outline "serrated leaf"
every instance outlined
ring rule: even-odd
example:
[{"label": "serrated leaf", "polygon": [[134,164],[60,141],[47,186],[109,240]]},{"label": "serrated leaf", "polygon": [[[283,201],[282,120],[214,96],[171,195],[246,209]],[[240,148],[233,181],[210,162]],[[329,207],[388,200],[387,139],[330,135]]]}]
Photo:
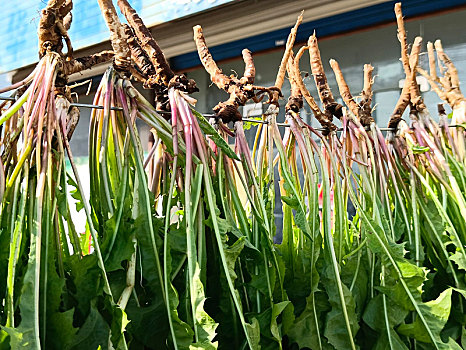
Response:
[{"label": "serrated leaf", "polygon": [[330,304],[332,308],[326,317],[324,334],[330,344],[331,344],[337,349],[351,349],[351,341],[344,317],[342,308],[345,307],[348,315],[348,319],[351,329],[351,334],[354,336],[357,332],[359,328],[358,322],[355,310],[356,307],[354,299],[347,286],[343,282],[341,285],[343,292],[345,303],[346,304],[342,305],[337,285],[336,286],[333,268],[330,266],[326,266],[322,275],[322,282],[327,292]]},{"label": "serrated leaf", "polygon": [[282,201],[292,208],[294,208],[298,206],[299,204],[299,200],[298,202],[297,198],[292,197],[288,196],[281,196]]},{"label": "serrated leaf", "polygon": [[378,295],[369,301],[369,302],[364,312],[363,319],[365,323],[374,330],[378,332],[377,342],[375,348],[382,350],[389,349],[409,349],[402,341],[394,328],[403,322],[408,313],[408,311],[401,307],[396,303],[390,302],[388,298],[385,295],[385,302],[383,295]]},{"label": "serrated leaf", "polygon": [[258,320],[255,318],[253,318],[251,323],[246,323],[246,328],[251,342],[250,347],[251,345],[251,350],[259,350],[260,348],[259,344],[260,342],[260,326]]},{"label": "serrated leaf", "polygon": [[193,114],[197,117],[198,122],[201,129],[206,135],[209,135],[213,142],[230,158],[239,161],[240,159],[228,144],[223,138],[201,114],[193,109],[192,110]]},{"label": "serrated leaf", "polygon": [[275,339],[279,342],[281,342],[282,338],[281,332],[279,327],[277,323],[277,318],[285,309],[289,304],[290,306],[290,301],[284,301],[273,305],[272,310],[272,314],[271,327],[270,325],[271,332]]},{"label": "serrated leaf", "polygon": [[[448,320],[450,314],[451,304],[452,288],[449,288],[441,293],[437,299],[420,304],[419,307],[422,311],[423,315],[426,315],[426,323],[433,333],[437,335],[436,340],[436,347],[440,349],[452,349],[452,343],[444,344],[440,337],[440,333]],[[415,339],[421,342],[432,344],[432,340],[427,333],[425,325],[419,317],[412,323],[400,325],[397,330],[400,333]]]},{"label": "serrated leaf", "polygon": [[82,196],[79,190],[78,185],[71,175],[67,173],[68,178],[67,181],[68,185],[72,187],[73,188],[69,191],[70,193],[72,198],[76,200],[76,211],[78,212],[84,208],[84,205]]},{"label": "serrated leaf", "polygon": [[[451,291],[444,291],[438,301],[423,303],[421,299],[422,285],[426,279],[427,272],[425,268],[421,268],[413,264],[400,256],[388,243],[380,227],[362,212],[360,213],[369,228],[373,233],[370,239],[376,239],[379,245],[387,259],[385,263],[387,271],[392,272],[387,277],[388,282],[386,286],[381,286],[376,288],[390,297],[391,301],[397,303],[407,310],[415,311],[417,316],[416,320],[412,326],[400,326],[403,331],[410,336],[417,337],[421,337],[425,340],[428,339],[436,349],[448,349],[450,345],[443,342],[440,335],[444,325],[445,310],[450,309],[451,305]],[[423,330],[423,335],[420,336],[418,330],[421,325]]]},{"label": "serrated leaf", "polygon": [[466,259],[462,253],[458,251],[457,250],[454,254],[449,257],[449,259],[456,263],[459,269],[464,270],[466,270]]},{"label": "serrated leaf", "polygon": [[198,264],[196,263],[193,280],[189,282],[194,284],[194,289],[196,290],[195,309],[195,314],[199,340],[200,341],[194,345],[198,346],[202,343],[203,349],[217,349],[218,343],[213,341],[216,335],[216,329],[218,325],[210,316],[204,309],[204,304],[206,300],[204,292],[204,287],[200,279],[200,269]]},{"label": "serrated leaf", "polygon": [[110,330],[108,325],[102,316],[94,305],[91,305],[90,312],[88,317],[75,336],[74,340],[69,348],[70,350],[87,349],[97,349],[99,346],[103,349],[107,349],[108,345]]}]

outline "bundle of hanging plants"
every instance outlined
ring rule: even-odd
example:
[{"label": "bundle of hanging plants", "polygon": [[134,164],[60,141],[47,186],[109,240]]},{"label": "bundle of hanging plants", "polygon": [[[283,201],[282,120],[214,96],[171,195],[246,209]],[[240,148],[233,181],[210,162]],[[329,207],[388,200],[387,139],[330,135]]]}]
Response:
[{"label": "bundle of hanging plants", "polygon": [[[439,41],[427,44],[429,70],[419,67],[422,38],[416,38],[409,52],[400,4],[395,5],[405,83],[385,133],[373,120],[373,67],[367,63],[362,70],[364,84],[360,95],[354,97],[336,60],[331,60],[342,104],[329,87],[315,34],[295,53],[294,42],[304,14],[300,15],[289,36],[273,87],[255,86],[256,69],[250,50],[241,51],[245,66],[242,77],[224,75],[212,56],[200,26],[192,28],[200,60],[215,85],[229,94],[229,99],[216,105],[208,119],[194,109],[196,100],[189,95],[198,90],[194,81],[173,71],[153,36],[127,0],[116,2],[128,24],[121,23],[111,0],[97,0],[110,32],[113,51],[75,59],[67,31],[71,24],[72,0],[50,0],[42,13],[39,29],[39,63],[26,79],[1,91],[12,91],[13,100],[0,105],[0,220],[1,348],[96,349],[455,349],[466,346],[465,296],[466,240],[465,99],[460,90],[457,70]],[[114,58],[95,93],[94,101],[89,126],[89,193],[85,193],[71,152],[70,139],[80,118],[66,76]],[[438,105],[438,118],[431,116],[415,82],[417,74],[423,75],[447,106]],[[239,109],[249,101],[269,105],[261,120],[249,126]],[[316,101],[307,88],[299,66],[307,52],[320,103]],[[285,106],[285,123],[278,123],[284,78],[289,78],[292,93]],[[78,234],[71,208],[77,201],[76,210],[85,212],[86,231]],[[305,102],[322,128],[313,128],[300,117]],[[141,122],[150,128],[149,150],[144,153],[138,126]],[[132,83],[136,82],[153,91],[154,101],[147,101]],[[277,242],[276,211],[282,212],[282,240]],[[257,126],[254,144],[248,144],[246,134]],[[355,215],[349,215],[349,207],[355,207]],[[409,122],[402,118],[408,108]]]},{"label": "bundle of hanging plants", "polygon": [[[77,234],[71,214],[68,194],[71,190],[90,218],[90,208],[83,196],[82,186],[73,159],[69,142],[79,118],[79,110],[72,106],[71,90],[67,83],[67,76],[111,59],[114,53],[107,51],[74,60],[72,47],[67,32],[71,24],[72,1],[50,1],[41,14],[39,26],[39,62],[31,74],[21,82],[3,89],[2,92],[16,89],[15,102],[7,109],[2,110],[0,121],[2,127],[1,150],[3,180],[1,192],[1,238],[2,242],[1,263],[2,302],[1,311],[2,336],[1,343],[3,348],[58,348],[78,346],[85,342],[86,328],[96,320],[92,310],[97,306],[87,298],[89,291],[109,289],[99,247],[95,242],[95,255],[84,257],[83,248],[87,243]],[[87,227],[96,242],[96,233],[90,219]],[[74,173],[66,173],[66,158],[71,164]],[[96,282],[96,276],[101,276],[104,283]],[[114,313],[114,307],[109,304],[107,310]],[[66,55],[62,52],[65,41],[67,48]]]}]

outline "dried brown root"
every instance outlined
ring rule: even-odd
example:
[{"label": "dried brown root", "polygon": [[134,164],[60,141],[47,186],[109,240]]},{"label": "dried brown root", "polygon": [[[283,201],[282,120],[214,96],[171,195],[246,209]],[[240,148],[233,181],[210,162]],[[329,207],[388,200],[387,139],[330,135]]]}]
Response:
[{"label": "dried brown root", "polygon": [[410,93],[411,102],[414,108],[418,112],[423,112],[426,108],[420,93],[419,87],[416,80],[416,68],[418,64],[418,60],[420,52],[421,47],[422,39],[421,37],[416,37],[412,47],[411,52],[409,57],[410,73],[411,75],[410,82],[411,80]]},{"label": "dried brown root", "polygon": [[131,53],[131,57],[137,67],[140,71],[142,75],[146,76],[146,78],[154,74],[155,74],[155,70],[152,64],[144,51],[140,46],[137,40],[131,27],[125,24],[124,26],[126,34],[128,38],[128,45],[130,49]]},{"label": "dried brown root", "polygon": [[396,17],[398,29],[398,39],[401,45],[401,59],[406,76],[410,74],[409,58],[408,54],[408,50],[406,30],[405,31],[403,16],[401,6],[401,2],[395,4],[394,10]]},{"label": "dried brown root", "polygon": [[332,120],[333,116],[337,117],[339,120],[343,116],[342,111],[342,106],[336,102],[327,81],[321,58],[320,53],[318,46],[317,39],[314,33],[309,39],[308,44],[309,46],[310,62],[312,74],[313,74],[318,93],[323,105],[323,112],[329,122]]},{"label": "dried brown root", "polygon": [[66,0],[65,4],[59,9],[60,17],[63,19],[57,23],[58,28],[60,31],[64,39],[67,46],[67,58],[71,58],[73,53],[73,48],[71,44],[71,41],[69,37],[67,32],[70,28],[72,21],[72,14],[71,12],[73,8],[73,4],[72,0]]},{"label": "dried brown root", "polygon": [[[439,61],[440,72],[444,75],[439,78],[436,73],[434,49],[432,44],[428,45],[429,61],[429,66],[430,74],[418,66],[417,71],[428,80],[432,90],[437,93],[440,98],[445,101],[453,108],[454,108],[466,100],[459,87],[459,80],[457,70],[453,63],[445,53],[440,41],[438,39],[435,43],[435,48]],[[440,62],[442,62],[446,65],[446,70],[442,67]]]},{"label": "dried brown root", "polygon": [[[300,59],[305,51],[309,49],[308,45],[301,47],[293,61],[293,64],[289,66],[290,68],[289,73],[293,83],[295,83],[299,88],[300,92],[306,101],[315,117],[322,126],[330,131],[335,130],[336,126],[330,121],[326,117],[322,112],[319,107],[317,103],[308,90],[305,86],[300,71],[299,67],[299,63]],[[290,75],[290,71],[292,72]]]},{"label": "dried brown root", "polygon": [[[214,107],[214,112],[221,118],[223,122],[227,123],[231,121],[237,121],[242,119],[241,115],[238,110],[238,107],[245,104],[248,98],[245,92],[237,85],[239,81],[233,77],[227,77],[217,65],[212,56],[207,46],[202,30],[201,26],[198,25],[193,28],[194,34],[194,38],[200,59],[204,67],[209,74],[212,82],[220,89],[227,91],[230,95],[230,98],[225,102],[221,102]],[[248,97],[251,98],[253,94]]]},{"label": "dried brown root", "polygon": [[[47,51],[51,51],[62,54],[63,44],[63,40],[65,40],[67,47],[67,56],[71,57],[73,50],[67,31],[71,22],[70,16],[67,16],[70,12],[72,10],[73,4],[71,0],[50,0],[45,8],[41,12],[41,17],[39,23],[38,35],[39,41],[39,58],[43,57]],[[67,17],[66,21],[66,26],[64,20]]]},{"label": "dried brown root", "polygon": [[253,60],[251,51],[247,49],[242,49],[242,54],[243,60],[245,64],[245,68],[241,82],[245,84],[253,84],[255,79],[255,66]]},{"label": "dried brown root", "polygon": [[138,82],[142,84],[143,84],[147,81],[147,77],[140,73],[135,67],[131,65],[129,68],[129,73],[130,73],[132,78]]},{"label": "dried brown root", "polygon": [[447,71],[445,74],[446,77],[449,82],[449,87],[453,89],[459,89],[459,79],[457,70],[455,66],[445,52],[444,53],[443,47],[440,40],[436,40],[434,44],[439,58],[445,65],[447,67]]},{"label": "dried brown root", "polygon": [[260,101],[263,94],[267,93],[270,99],[275,94],[281,95],[280,88],[276,87],[267,88],[253,85],[255,77],[255,68],[252,56],[250,51],[245,48],[242,53],[245,64],[245,71],[243,76],[239,79],[234,76],[226,76],[218,66],[214,60],[207,46],[202,30],[200,25],[193,27],[194,39],[201,62],[206,70],[209,74],[212,82],[220,89],[224,90],[229,93],[230,97],[227,101],[221,102],[215,106],[213,110],[224,123],[239,121],[242,119],[241,115],[238,110],[239,107],[245,105],[247,101],[251,99],[256,102]]},{"label": "dried brown root", "polygon": [[401,3],[395,3],[394,10],[396,17],[398,30],[397,35],[401,45],[401,59],[404,71],[405,71],[405,80],[403,88],[400,96],[396,104],[394,111],[391,116],[388,123],[388,128],[396,128],[398,124],[402,119],[403,114],[410,102],[410,97],[411,75],[411,71],[409,65],[409,59],[406,33],[404,25],[403,16],[401,8]]},{"label": "dried brown root", "polygon": [[264,95],[267,94],[269,98],[269,101],[273,96],[273,95],[277,93],[281,96],[281,90],[278,88],[274,86],[270,87],[266,87],[249,84],[247,84],[243,86],[243,90],[249,92],[249,91],[253,92],[253,96],[250,98],[256,103],[258,103],[262,101]]},{"label": "dried brown root", "polygon": [[301,96],[295,96],[291,95],[288,99],[287,103],[285,107],[285,110],[287,113],[291,111],[295,113],[298,113],[301,108],[303,108],[303,97]]},{"label": "dried brown root", "polygon": [[[73,4],[72,0],[50,0],[41,14],[38,33],[39,39],[39,56],[42,57],[48,52],[53,52],[57,54],[62,58],[55,84],[57,94],[62,95],[66,95],[65,90],[68,75],[79,72],[86,69],[90,69],[94,65],[108,61],[113,57],[113,52],[106,51],[86,57],[75,59],[72,58],[73,50],[70,39],[67,32],[71,25],[72,19],[71,12],[73,8]],[[66,43],[67,49],[66,57],[62,54],[63,44],[63,40]]]},{"label": "dried brown root", "polygon": [[406,35],[401,7],[401,3],[396,3],[394,9],[396,16],[398,31],[398,36],[401,46],[401,59],[405,73],[405,82],[400,96],[388,124],[390,128],[396,128],[402,117],[402,115],[409,104],[411,104],[411,111],[410,115],[415,115],[426,110],[426,107],[421,96],[416,79],[417,66],[421,47],[422,39],[421,37],[416,37],[410,54],[408,54],[408,49]]},{"label": "dried brown root", "polygon": [[80,72],[84,70],[89,69],[96,65],[110,61],[114,55],[113,51],[103,51],[92,55],[74,59],[72,61],[68,61],[64,62],[62,70],[64,75],[69,75]]},{"label": "dried brown root", "polygon": [[211,54],[208,48],[203,34],[202,27],[199,25],[193,27],[194,35],[194,39],[201,62],[208,73],[209,73],[211,80],[219,89],[228,90],[228,87],[231,82],[232,78],[228,77],[223,74],[222,70],[218,67]]},{"label": "dried brown root", "polygon": [[288,61],[287,66],[287,71],[291,87],[291,94],[289,98],[285,107],[286,112],[292,111],[299,114],[299,110],[303,107],[303,96],[300,89],[295,72],[295,57],[291,51]]},{"label": "dried brown root", "polygon": [[64,4],[59,8],[59,12],[60,16],[64,18],[70,14],[73,8],[73,4],[72,0],[66,0]]},{"label": "dried brown root", "polygon": [[161,86],[168,86],[169,82],[175,76],[169,65],[162,51],[152,36],[151,32],[149,30],[144,24],[142,20],[136,12],[130,5],[127,0],[118,0],[118,5],[121,11],[127,20],[138,40],[139,44],[144,51],[151,62],[155,70],[154,81]]},{"label": "dried brown root", "polygon": [[73,17],[71,12],[69,12],[63,19],[63,25],[66,31],[68,31],[70,29]]},{"label": "dried brown root", "polygon": [[[39,42],[39,55],[41,58],[48,53],[52,52],[56,54],[61,58],[55,82],[55,102],[58,109],[62,107],[67,111],[66,120],[66,134],[69,140],[72,135],[79,120],[79,109],[76,107],[69,108],[69,104],[72,100],[70,88],[66,85],[68,81],[68,75],[79,72],[86,69],[90,69],[94,65],[108,61],[113,57],[113,52],[107,51],[76,59],[72,59],[73,51],[71,41],[68,34],[72,21],[72,14],[73,4],[72,0],[50,0],[45,8],[41,13],[38,32]],[[62,52],[63,46],[63,40],[66,43],[67,49],[66,57]]]},{"label": "dried brown root", "polygon": [[429,67],[429,71],[430,75],[434,81],[437,81],[438,79],[436,69],[435,56],[433,43],[429,41],[427,44],[428,55]]},{"label": "dried brown root", "polygon": [[66,56],[67,58],[71,58],[73,53],[73,49],[71,43],[71,41],[69,37],[66,29],[63,23],[61,22],[57,22],[56,26],[60,32],[67,46],[67,52]]},{"label": "dried brown root", "polygon": [[289,97],[294,97],[294,96],[298,97],[301,96],[302,98],[302,94],[295,75],[295,66],[294,68],[295,62],[295,58],[293,53],[291,53],[288,60],[287,67],[287,71],[289,78],[291,89],[291,96]]},{"label": "dried brown root", "polygon": [[371,114],[372,86],[373,81],[372,76],[373,67],[370,65],[364,65],[364,85],[361,93],[362,97],[361,102],[357,103],[353,97],[347,84],[337,61],[331,59],[330,64],[335,74],[341,97],[342,97],[345,103],[353,114],[358,118],[363,126],[369,126],[374,120]]},{"label": "dried brown root", "polygon": [[410,102],[410,92],[409,94],[410,86],[410,82],[407,77],[405,81],[402,91],[398,100],[395,107],[394,111],[391,116],[388,123],[388,127],[391,128],[397,128],[398,124],[402,119],[403,114]]},{"label": "dried brown root", "polygon": [[447,116],[446,111],[442,103],[438,103],[440,104],[437,104],[437,108],[438,114],[440,117],[445,117]]},{"label": "dried brown root", "polygon": [[359,107],[357,103],[354,99],[346,82],[344,78],[341,70],[337,61],[332,58],[329,62],[331,67],[334,71],[338,87],[339,87],[340,94],[343,100],[350,110],[355,116],[359,116]]},{"label": "dried brown root", "polygon": [[[133,22],[137,20],[139,24],[138,28],[133,28],[128,25],[124,25],[124,30],[128,38],[128,44],[135,67],[130,66],[129,71],[134,79],[142,83],[145,89],[154,89],[156,106],[157,110],[170,111],[168,93],[168,89],[172,86],[180,90],[190,93],[198,91],[195,81],[182,74],[178,75],[174,75],[165,59],[162,52],[148,30],[144,25],[142,21],[136,13],[127,2],[119,2],[120,8],[125,10],[124,14]],[[154,51],[154,46],[160,51],[158,55],[162,57],[166,65],[167,69],[162,69],[159,63],[154,64],[154,59],[150,59]],[[144,38],[153,43],[150,45],[141,45],[138,36]]]},{"label": "dried brown root", "polygon": [[430,85],[432,90],[443,100],[445,100],[447,99],[447,95],[446,94],[440,87],[436,82],[433,77],[426,72],[426,71],[419,67],[417,67],[417,71],[423,76],[427,79]]},{"label": "dried brown root", "polygon": [[365,119],[372,118],[373,122],[372,114],[372,99],[373,95],[372,86],[374,82],[372,75],[374,68],[371,64],[364,64],[364,81],[361,102],[360,101],[362,115],[360,117],[361,121],[365,123]]},{"label": "dried brown root", "polygon": [[98,0],[99,5],[108,28],[109,28],[112,47],[115,53],[114,62],[115,68],[123,72],[127,72],[131,62],[131,53],[128,44],[128,38],[124,28],[118,17],[115,9],[111,0]]},{"label": "dried brown root", "polygon": [[[459,83],[458,71],[453,63],[448,56],[443,50],[442,43],[440,40],[436,40],[434,45],[436,50],[439,61],[439,66],[441,67],[440,61],[444,63],[446,67],[446,72],[443,68],[439,71],[443,72],[443,76],[438,80],[443,91],[443,98],[440,93],[439,96],[451,106],[452,110],[465,101],[465,98],[463,94],[460,89]],[[435,81],[434,77],[431,78]]]},{"label": "dried brown root", "polygon": [[[285,75],[287,68],[288,61],[293,48],[297,33],[298,27],[302,23],[304,11],[303,10],[298,17],[296,22],[294,26],[291,30],[286,42],[285,51],[281,61],[275,82],[274,86],[275,86],[281,89],[284,81]],[[273,104],[278,107],[278,100],[280,96],[278,94],[274,94],[272,98],[268,103]]]}]

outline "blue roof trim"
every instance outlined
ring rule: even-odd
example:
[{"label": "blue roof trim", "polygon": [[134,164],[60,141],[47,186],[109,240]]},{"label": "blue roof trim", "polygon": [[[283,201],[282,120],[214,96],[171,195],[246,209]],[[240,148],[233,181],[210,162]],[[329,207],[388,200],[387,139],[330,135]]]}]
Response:
[{"label": "blue roof trim", "polygon": [[[301,24],[296,39],[297,42],[306,41],[310,33],[315,30],[319,37],[328,36],[378,24],[393,21],[395,24],[395,16],[393,11],[394,5],[397,1],[387,2],[317,20]],[[222,60],[230,58],[239,57],[242,49],[247,48],[253,52],[261,51],[277,47],[282,45],[276,45],[277,41],[285,42],[291,27],[282,29],[215,46],[209,48],[215,60]],[[405,17],[411,17],[442,10],[466,4],[466,0],[403,0],[403,13]],[[201,65],[197,52],[193,51],[182,55],[176,56],[170,59],[170,64],[174,70],[180,71]]]}]

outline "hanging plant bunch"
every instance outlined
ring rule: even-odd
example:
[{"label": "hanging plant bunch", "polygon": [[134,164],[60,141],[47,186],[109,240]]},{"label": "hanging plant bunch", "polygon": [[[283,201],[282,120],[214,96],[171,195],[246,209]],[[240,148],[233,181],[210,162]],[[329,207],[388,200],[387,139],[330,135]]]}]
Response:
[{"label": "hanging plant bunch", "polygon": [[[74,59],[70,36],[72,0],[50,0],[41,15],[39,26],[39,62],[29,77],[0,91],[12,93],[0,105],[0,244],[0,347],[7,349],[358,349],[460,349],[465,347],[466,205],[466,100],[460,89],[458,71],[439,41],[427,44],[428,70],[419,65],[423,38],[417,37],[409,47],[400,3],[394,5],[405,82],[386,129],[376,125],[373,102],[374,67],[366,63],[361,70],[364,85],[358,97],[335,58],[330,60],[341,100],[330,88],[315,32],[305,45],[294,51],[296,35],[305,13],[300,14],[288,37],[273,87],[256,86],[256,65],[248,48],[241,52],[245,66],[243,76],[225,75],[210,53],[201,26],[194,26],[194,40],[201,62],[214,85],[228,93],[228,99],[217,104],[209,118],[195,110],[196,82],[173,71],[153,35],[127,0],[116,1],[126,23],[121,23],[112,0],[97,0],[111,36],[112,50]],[[84,191],[69,145],[80,116],[67,77],[106,61],[110,63],[95,93],[90,119],[89,130],[89,194]],[[444,104],[437,105],[438,118],[431,115],[415,80],[419,74],[425,77]],[[267,111],[254,123],[244,120],[240,108],[250,102],[268,104]],[[310,68],[318,97],[313,97],[300,70],[308,54]],[[284,105],[285,123],[277,123],[285,78],[290,79],[290,96]],[[322,128],[314,128],[300,115],[306,103]],[[73,207],[85,213],[85,232],[78,232]],[[139,130],[142,124],[150,129],[150,145],[145,153]],[[133,84],[134,80],[153,92],[154,101],[147,101]],[[247,143],[247,129],[257,125],[253,144]],[[409,121],[402,119],[408,109]]]},{"label": "hanging plant bunch", "polygon": [[[85,277],[85,269],[93,270],[105,278],[105,272],[99,268],[98,257],[90,255],[85,264],[82,249],[86,244],[78,235],[71,217],[70,202],[67,194],[71,190],[75,199],[89,212],[89,206],[82,196],[82,187],[73,159],[69,142],[79,118],[79,110],[72,106],[71,91],[67,84],[67,76],[111,59],[114,54],[108,50],[88,57],[74,58],[70,39],[66,31],[70,28],[73,3],[69,1],[50,1],[42,12],[39,25],[39,62],[33,71],[25,80],[2,90],[2,92],[17,89],[15,94],[16,100],[8,109],[2,109],[0,120],[2,127],[1,153],[3,173],[1,212],[1,238],[3,242],[1,271],[2,275],[2,346],[14,348],[24,347],[39,348],[59,348],[77,343],[84,337],[79,328],[89,322],[89,303],[81,298],[80,292],[92,281]],[[73,174],[66,172],[65,156],[72,165]],[[92,222],[88,220],[88,227],[95,240],[95,233]],[[95,289],[106,288],[100,283],[96,283]],[[64,41],[67,47],[66,54],[62,52]]]}]

